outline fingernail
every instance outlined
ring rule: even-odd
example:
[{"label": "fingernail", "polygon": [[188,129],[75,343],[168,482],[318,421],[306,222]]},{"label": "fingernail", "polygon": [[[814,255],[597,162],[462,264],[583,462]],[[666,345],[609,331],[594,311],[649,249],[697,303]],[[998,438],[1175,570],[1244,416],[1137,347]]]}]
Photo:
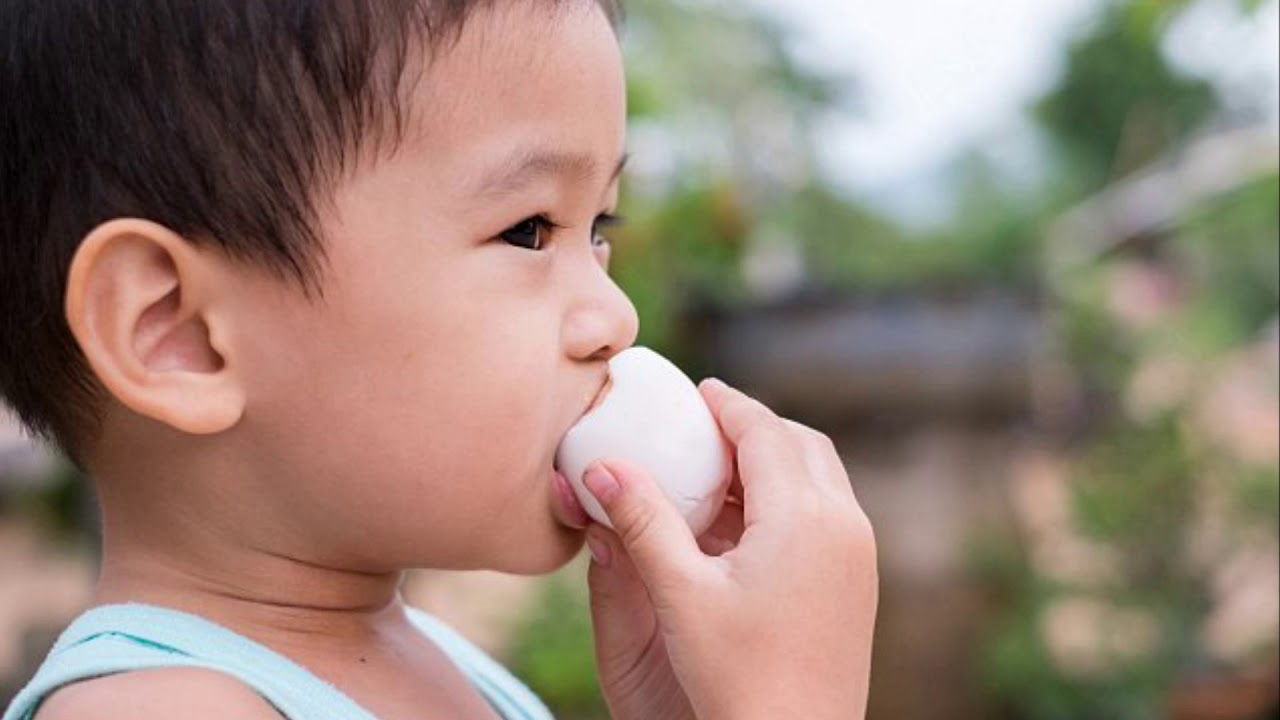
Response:
[{"label": "fingernail", "polygon": [[705,382],[712,390],[722,390],[728,387],[726,383],[715,377],[710,377],[705,380]]},{"label": "fingernail", "polygon": [[589,533],[586,537],[586,543],[594,562],[602,567],[609,567],[611,559],[611,552],[606,542],[595,536]]},{"label": "fingernail", "polygon": [[603,504],[608,504],[620,492],[620,487],[617,481],[601,463],[597,462],[588,467],[583,479],[584,483],[593,495]]}]

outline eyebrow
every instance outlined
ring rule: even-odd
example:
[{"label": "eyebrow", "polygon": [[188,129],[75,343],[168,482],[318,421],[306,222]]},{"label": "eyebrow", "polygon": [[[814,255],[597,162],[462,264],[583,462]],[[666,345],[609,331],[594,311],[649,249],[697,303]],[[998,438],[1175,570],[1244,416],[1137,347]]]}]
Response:
[{"label": "eyebrow", "polygon": [[[547,177],[555,177],[583,181],[589,180],[596,175],[599,164],[588,154],[532,149],[523,149],[513,153],[484,175],[476,185],[476,194],[483,196],[498,196],[509,195],[526,187],[534,181]],[[629,154],[623,154],[607,179],[611,185],[621,174],[629,159]]]}]

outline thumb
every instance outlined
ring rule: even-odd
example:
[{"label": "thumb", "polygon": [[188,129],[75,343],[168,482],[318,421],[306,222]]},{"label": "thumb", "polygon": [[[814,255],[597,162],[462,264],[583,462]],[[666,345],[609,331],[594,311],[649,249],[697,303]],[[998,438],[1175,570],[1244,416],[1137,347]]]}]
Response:
[{"label": "thumb", "polygon": [[644,654],[658,629],[656,616],[648,592],[627,553],[620,548],[618,540],[603,526],[597,525],[587,531],[587,541],[592,547],[593,560],[588,573],[590,607],[599,675],[607,689],[611,680],[626,676]]},{"label": "thumb", "polygon": [[678,583],[678,578],[687,577],[697,564],[705,559],[686,521],[648,474],[636,464],[623,460],[594,461],[587,469],[582,481],[603,508],[638,574],[651,593],[660,593]]}]

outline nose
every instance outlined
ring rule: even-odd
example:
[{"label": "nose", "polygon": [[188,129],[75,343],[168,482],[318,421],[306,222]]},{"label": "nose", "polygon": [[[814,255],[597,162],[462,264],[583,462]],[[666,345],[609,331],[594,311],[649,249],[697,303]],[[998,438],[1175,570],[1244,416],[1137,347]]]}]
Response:
[{"label": "nose", "polygon": [[563,327],[563,343],[567,353],[576,360],[606,360],[635,343],[639,322],[636,308],[629,298],[607,273],[607,263],[593,263],[575,289]]}]

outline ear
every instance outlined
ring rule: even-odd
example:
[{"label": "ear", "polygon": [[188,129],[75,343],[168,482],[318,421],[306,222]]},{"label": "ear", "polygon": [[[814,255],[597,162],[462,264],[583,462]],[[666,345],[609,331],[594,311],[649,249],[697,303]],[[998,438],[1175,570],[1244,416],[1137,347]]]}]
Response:
[{"label": "ear", "polygon": [[135,412],[191,434],[213,434],[234,426],[243,414],[246,397],[227,344],[231,317],[217,305],[220,294],[225,298],[225,265],[213,253],[203,252],[166,227],[141,219],[123,218],[106,221],[85,237],[71,262],[65,303],[66,321],[94,373],[119,402]]}]

